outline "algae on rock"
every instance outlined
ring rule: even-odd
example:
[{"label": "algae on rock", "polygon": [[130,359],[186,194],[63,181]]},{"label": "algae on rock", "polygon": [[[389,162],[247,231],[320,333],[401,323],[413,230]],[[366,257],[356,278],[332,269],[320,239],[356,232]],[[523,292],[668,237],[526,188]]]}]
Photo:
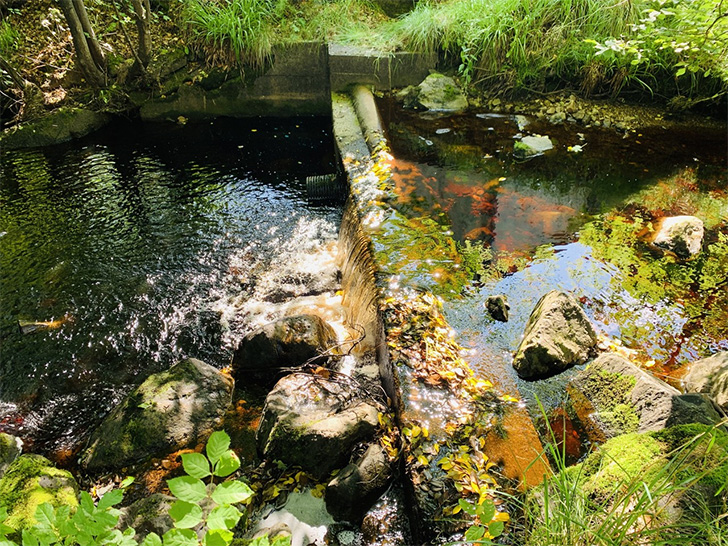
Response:
[{"label": "algae on rock", "polygon": [[21,456],[10,465],[0,482],[0,509],[8,509],[8,517],[4,523],[18,531],[35,524],[35,513],[40,504],[49,503],[55,507],[67,506],[74,510],[78,505],[78,484],[70,472],[56,468],[48,459],[36,454],[27,454]]}]

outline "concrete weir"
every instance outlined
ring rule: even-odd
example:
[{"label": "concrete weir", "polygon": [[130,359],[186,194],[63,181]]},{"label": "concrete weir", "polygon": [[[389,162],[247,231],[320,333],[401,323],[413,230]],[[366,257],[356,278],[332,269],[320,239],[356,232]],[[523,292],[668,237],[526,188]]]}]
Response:
[{"label": "concrete weir", "polygon": [[[393,212],[387,203],[392,196],[386,166],[388,155],[386,141],[372,93],[368,86],[358,85],[349,88],[349,94],[332,94],[332,103],[334,135],[351,186],[340,233],[340,247],[345,303],[355,317],[354,321],[364,326],[367,333],[365,347],[376,351],[382,383],[395,408],[400,428],[406,430],[416,426],[429,429],[427,438],[418,442],[417,448],[406,438],[403,466],[413,534],[423,543],[436,534],[451,535],[461,529],[448,518],[447,506],[456,504],[460,494],[441,463],[443,455],[458,450],[458,442],[470,443],[470,438],[453,439],[449,436],[443,423],[427,425],[429,416],[418,409],[420,396],[435,391],[440,403],[441,420],[456,421],[464,414],[474,411],[469,400],[445,389],[429,388],[413,377],[409,367],[390,361],[387,332],[381,315],[383,279],[377,278],[382,265],[376,262],[374,249],[385,252],[387,241],[380,227]],[[512,432],[508,439],[490,431],[480,438],[483,458],[496,462],[506,477],[512,480],[533,485],[540,482],[548,471],[546,464],[530,464],[542,449],[538,435],[525,408],[510,403],[501,415],[499,424]]]}]

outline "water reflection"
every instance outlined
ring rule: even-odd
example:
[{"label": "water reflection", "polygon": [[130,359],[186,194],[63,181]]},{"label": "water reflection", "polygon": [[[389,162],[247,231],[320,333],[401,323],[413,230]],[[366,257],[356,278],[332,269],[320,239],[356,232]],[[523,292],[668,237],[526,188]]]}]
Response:
[{"label": "water reflection", "polygon": [[[287,120],[219,120],[180,127],[174,124],[146,125],[120,123],[79,142],[47,149],[3,153],[0,157],[0,272],[0,427],[40,442],[73,442],[92,423],[104,415],[131,386],[182,357],[190,355],[221,367],[228,364],[234,343],[252,327],[250,321],[230,319],[230,301],[257,295],[263,299],[321,292],[325,287],[313,285],[305,260],[334,242],[341,212],[331,207],[310,207],[306,200],[304,177],[334,170],[330,121],[314,118]],[[24,335],[18,327],[18,320],[55,324]],[[286,278],[276,297],[275,278]]]}]

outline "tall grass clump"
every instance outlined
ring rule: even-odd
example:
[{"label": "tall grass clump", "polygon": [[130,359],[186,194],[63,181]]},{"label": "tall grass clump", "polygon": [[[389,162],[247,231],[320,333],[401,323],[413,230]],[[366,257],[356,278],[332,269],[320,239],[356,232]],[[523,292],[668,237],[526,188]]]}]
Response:
[{"label": "tall grass clump", "polygon": [[236,64],[258,67],[264,64],[270,57],[276,34],[275,26],[283,15],[287,5],[287,0],[188,0],[183,4],[182,15],[187,24],[188,31],[194,46],[198,47],[211,63]]},{"label": "tall grass clump", "polygon": [[526,528],[524,541],[527,546],[616,546],[637,545],[728,546],[728,512],[726,506],[726,484],[713,483],[717,480],[725,482],[728,469],[728,436],[720,428],[688,425],[675,448],[668,437],[661,433],[628,435],[615,438],[580,464],[567,468],[561,441],[553,436],[542,455],[553,464],[554,474],[540,486],[530,491],[525,502]]},{"label": "tall grass clump", "polygon": [[0,55],[7,59],[13,51],[17,49],[20,36],[18,32],[13,28],[9,20],[7,19],[0,21]]},{"label": "tall grass clump", "polygon": [[459,62],[461,73],[470,81],[501,89],[545,89],[549,83],[560,83],[577,80],[593,54],[593,47],[585,39],[618,35],[628,30],[630,24],[638,21],[637,13],[643,0],[626,1],[612,0],[453,0],[443,3],[426,0],[419,3],[413,12],[394,24],[391,31],[405,46],[426,51],[442,50]]}]

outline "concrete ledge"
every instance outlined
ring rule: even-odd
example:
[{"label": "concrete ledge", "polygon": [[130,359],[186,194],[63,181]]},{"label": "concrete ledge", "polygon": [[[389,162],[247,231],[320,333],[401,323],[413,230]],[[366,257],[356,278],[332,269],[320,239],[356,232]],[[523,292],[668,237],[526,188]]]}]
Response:
[{"label": "concrete ledge", "polygon": [[437,64],[437,54],[432,54],[407,52],[385,53],[373,49],[335,44],[329,44],[328,48],[330,77],[330,84],[332,92],[342,92],[353,84],[368,84],[379,90],[389,90],[393,88],[419,84]]}]

